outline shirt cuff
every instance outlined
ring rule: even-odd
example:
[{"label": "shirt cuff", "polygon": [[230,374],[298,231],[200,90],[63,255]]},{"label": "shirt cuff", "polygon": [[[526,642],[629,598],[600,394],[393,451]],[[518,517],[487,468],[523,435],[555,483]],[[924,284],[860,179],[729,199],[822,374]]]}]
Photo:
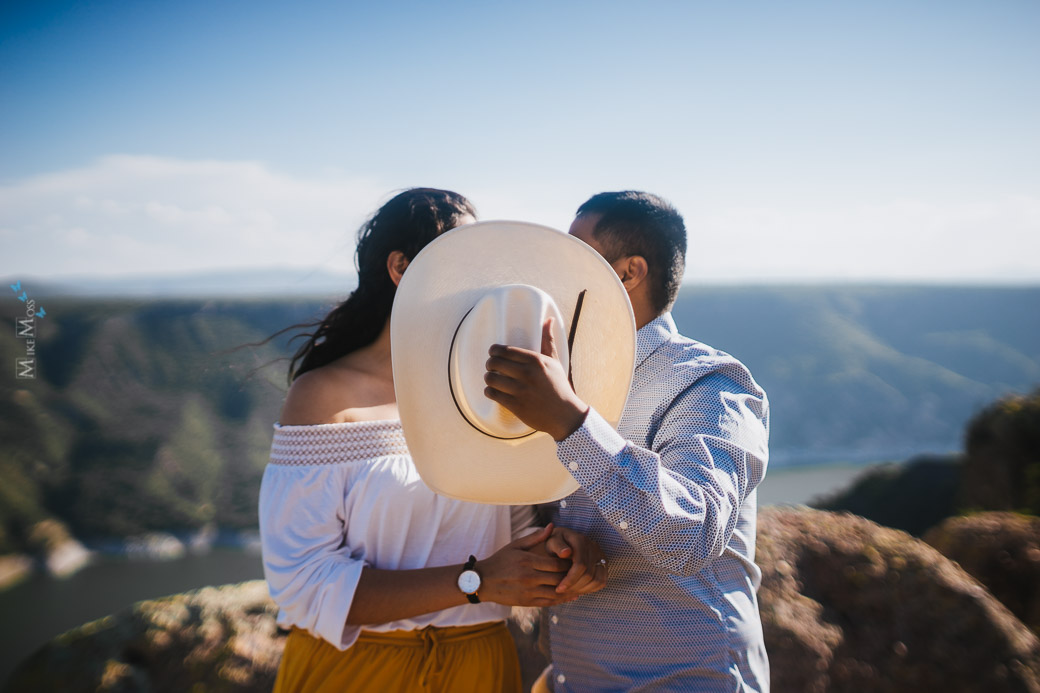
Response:
[{"label": "shirt cuff", "polygon": [[615,467],[617,458],[629,444],[595,409],[590,408],[583,424],[569,436],[557,443],[557,456],[580,486],[587,488]]}]

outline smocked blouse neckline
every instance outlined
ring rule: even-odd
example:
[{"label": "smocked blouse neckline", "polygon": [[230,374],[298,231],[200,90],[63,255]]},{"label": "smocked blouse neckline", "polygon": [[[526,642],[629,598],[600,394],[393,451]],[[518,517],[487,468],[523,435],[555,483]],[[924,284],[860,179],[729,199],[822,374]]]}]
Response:
[{"label": "smocked blouse neckline", "polygon": [[306,425],[274,425],[274,436],[270,460],[272,464],[303,466],[365,461],[388,456],[408,456],[408,451],[400,420],[395,419]]}]

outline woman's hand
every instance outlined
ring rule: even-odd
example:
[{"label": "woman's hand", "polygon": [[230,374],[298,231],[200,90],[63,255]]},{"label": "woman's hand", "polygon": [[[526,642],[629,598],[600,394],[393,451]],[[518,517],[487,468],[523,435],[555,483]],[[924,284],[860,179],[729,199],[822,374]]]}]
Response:
[{"label": "woman's hand", "polygon": [[586,536],[570,529],[555,526],[546,542],[546,550],[553,555],[571,560],[571,566],[565,577],[560,581],[556,588],[557,593],[584,594],[597,591],[606,586],[608,572],[606,557],[596,543]]},{"label": "woman's hand", "polygon": [[549,539],[553,531],[551,522],[546,528],[516,540],[505,546],[488,558],[477,562],[476,569],[481,575],[481,587],[478,594],[482,600],[513,606],[550,606],[572,600],[581,595],[577,592],[561,593],[556,588],[571,567],[571,561],[546,552],[532,550]]}]

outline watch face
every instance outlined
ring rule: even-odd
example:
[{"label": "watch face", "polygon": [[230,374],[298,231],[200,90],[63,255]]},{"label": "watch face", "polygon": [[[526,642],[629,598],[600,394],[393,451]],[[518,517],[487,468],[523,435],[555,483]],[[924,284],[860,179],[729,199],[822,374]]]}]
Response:
[{"label": "watch face", "polygon": [[481,581],[479,574],[472,570],[466,570],[461,573],[458,579],[458,585],[461,591],[467,594],[472,594],[478,591]]}]

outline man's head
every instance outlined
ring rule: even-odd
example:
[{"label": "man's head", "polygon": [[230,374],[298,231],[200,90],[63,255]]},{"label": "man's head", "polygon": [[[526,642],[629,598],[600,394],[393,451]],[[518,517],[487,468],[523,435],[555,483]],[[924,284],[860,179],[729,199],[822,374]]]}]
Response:
[{"label": "man's head", "polygon": [[593,246],[618,270],[624,282],[624,269],[631,266],[636,273],[640,272],[639,257],[645,262],[644,292],[655,317],[668,310],[676,298],[685,270],[686,232],[683,218],[671,204],[652,194],[634,191],[600,193],[592,197],[578,208],[571,233]]}]

